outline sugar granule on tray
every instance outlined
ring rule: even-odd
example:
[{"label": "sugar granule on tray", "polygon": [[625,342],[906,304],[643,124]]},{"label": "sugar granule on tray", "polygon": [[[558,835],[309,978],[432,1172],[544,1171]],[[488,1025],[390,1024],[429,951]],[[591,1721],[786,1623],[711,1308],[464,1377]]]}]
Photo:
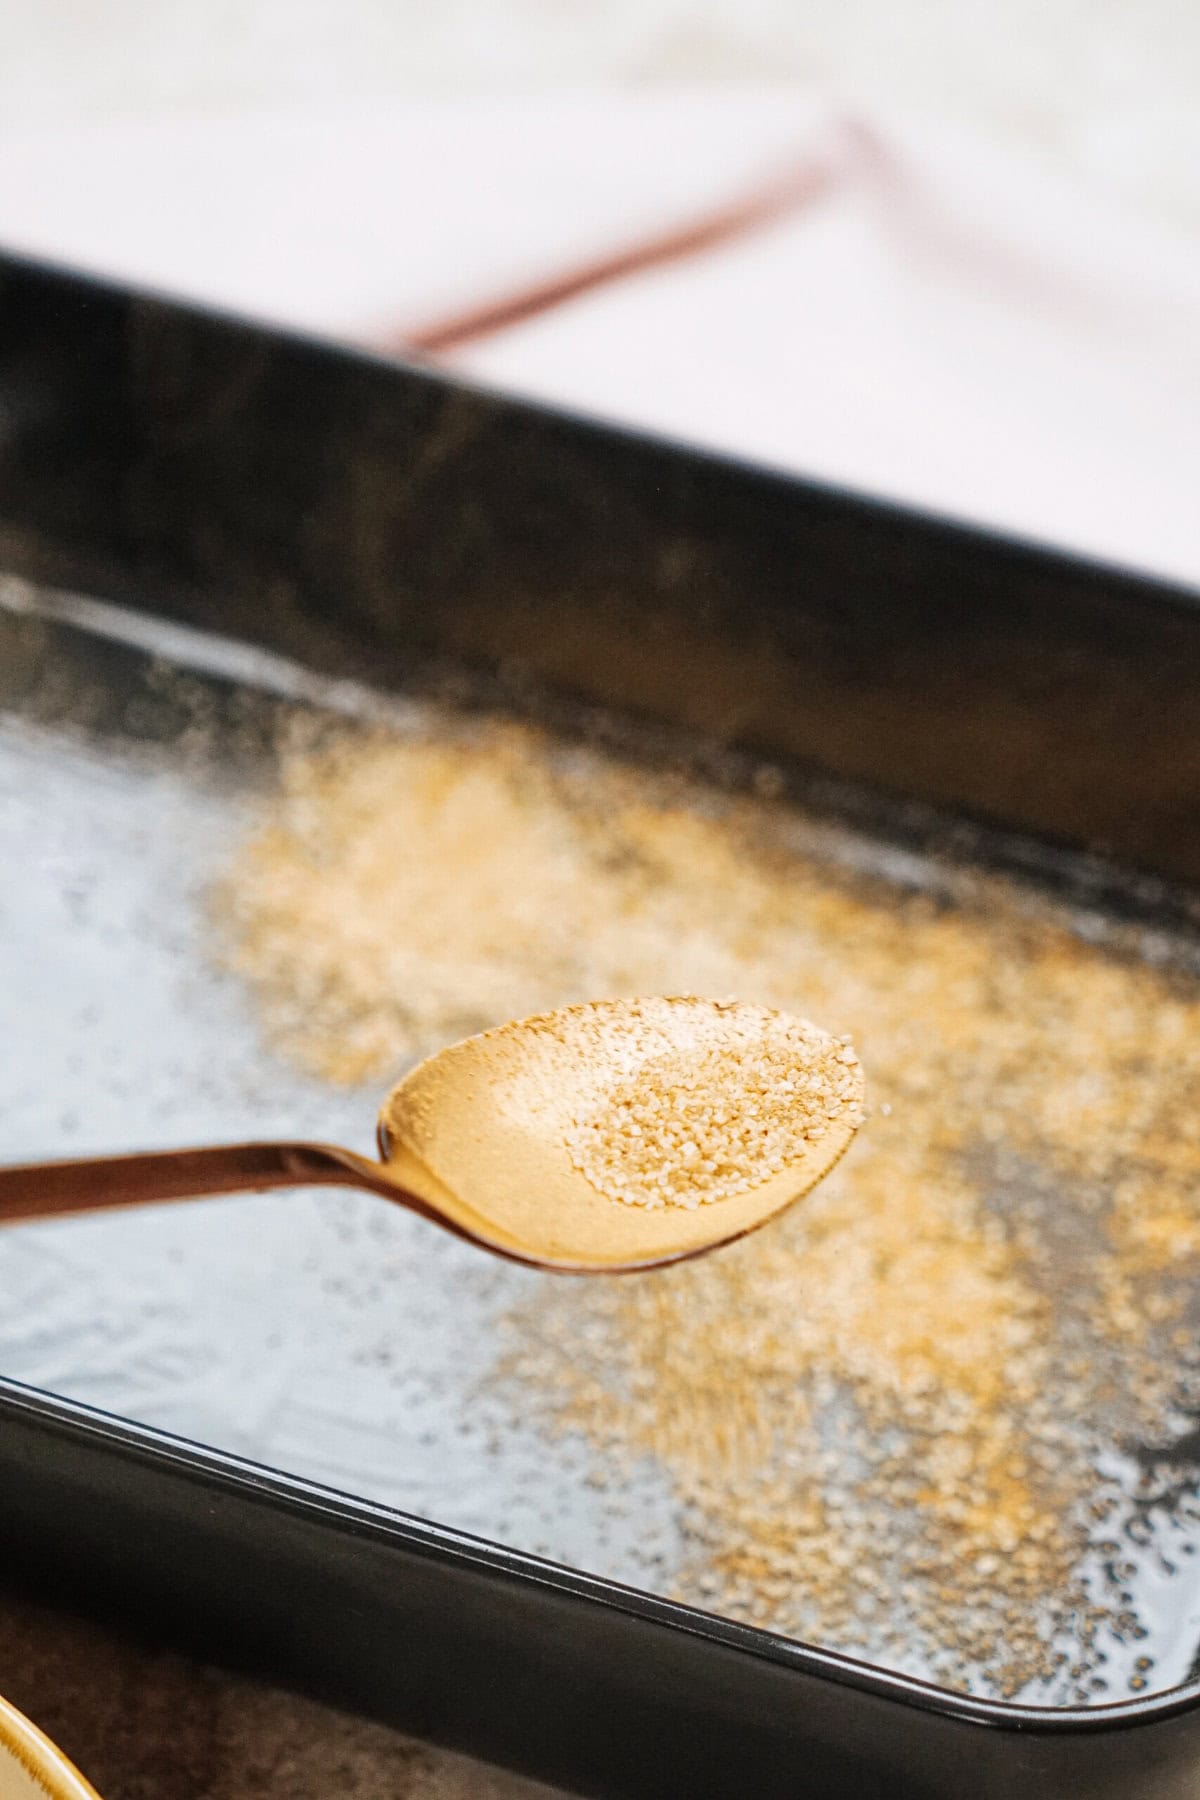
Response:
[{"label": "sugar granule on tray", "polygon": [[[1079,1700],[1125,1693],[1119,1658],[1145,1628],[1104,1536],[1124,1493],[1099,1468],[1114,1446],[1168,1432],[1190,1342],[1187,1309],[1200,1290],[1200,995],[1192,976],[1140,960],[1136,934],[1106,950],[1077,934],[1070,910],[979,873],[930,891],[885,880],[887,858],[783,805],[645,772],[524,730],[473,732],[431,709],[426,737],[357,736],[284,754],[280,785],[220,886],[215,913],[228,959],[248,980],[274,1044],[305,1068],[335,1080],[388,1080],[412,1057],[500,1021],[615,992],[737,993],[850,1032],[871,1075],[872,1119],[841,1168],[772,1228],[696,1264],[610,1282],[538,1281],[513,1311],[493,1387],[520,1420],[592,1445],[596,1491],[620,1500],[624,1466],[652,1458],[673,1492],[685,1551],[673,1585],[682,1598],[776,1630],[979,1691]],[[619,1185],[632,1174],[620,1129],[585,1140]]]}]

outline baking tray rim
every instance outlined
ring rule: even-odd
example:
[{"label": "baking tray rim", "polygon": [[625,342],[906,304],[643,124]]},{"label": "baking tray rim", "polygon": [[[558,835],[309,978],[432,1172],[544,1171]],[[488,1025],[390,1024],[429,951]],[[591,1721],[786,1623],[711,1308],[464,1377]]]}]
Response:
[{"label": "baking tray rim", "polygon": [[1088,1707],[1041,1706],[974,1697],[852,1656],[746,1624],[597,1575],[313,1481],[0,1375],[0,1431],[10,1418],[49,1435],[71,1438],[100,1451],[277,1511],[321,1521],[343,1535],[394,1543],[429,1560],[475,1566],[496,1577],[548,1588],[578,1604],[615,1610],[652,1626],[700,1638],[711,1645],[961,1723],[1014,1732],[1070,1736],[1110,1733],[1155,1723],[1200,1709],[1200,1678],[1147,1696]]},{"label": "baking tray rim", "polygon": [[213,302],[196,299],[174,289],[14,248],[0,239],[0,298],[6,266],[38,278],[48,277],[108,299],[150,305],[194,316],[230,331],[245,332],[341,362],[396,374],[494,406],[600,433],[635,448],[671,451],[699,464],[745,475],[764,485],[777,486],[828,509],[883,525],[908,525],[1018,563],[1049,563],[1097,585],[1138,586],[1158,603],[1191,613],[1200,612],[1200,578],[1195,583],[997,524],[817,475],[810,471],[697,442],[684,436],[630,424],[617,417],[522,393],[442,367],[431,359],[405,356]]},{"label": "baking tray rim", "polygon": [[[552,1590],[579,1606],[606,1608],[665,1631],[678,1631],[720,1649],[951,1720],[1013,1733],[1072,1737],[1119,1732],[1188,1714],[1200,1707],[1200,1678],[1155,1693],[1088,1707],[1034,1706],[967,1695],[848,1655],[747,1625],[285,1472],[0,1375],[0,1431],[7,1420],[275,1511],[320,1522],[341,1535],[392,1543],[431,1561],[475,1567],[499,1578]],[[636,450],[659,449],[787,491],[794,502],[816,504],[860,523],[910,527],[1011,564],[1049,567],[1098,589],[1136,587],[1151,603],[1193,616],[1200,610],[1200,586],[1010,530],[653,431],[564,405],[521,396],[422,361],[403,358],[84,267],[0,245],[0,298],[6,267],[71,285],[84,305],[89,295],[192,314],[229,331],[250,333],[346,366],[376,369],[517,413],[599,432]],[[150,610],[125,594],[119,604]]]}]

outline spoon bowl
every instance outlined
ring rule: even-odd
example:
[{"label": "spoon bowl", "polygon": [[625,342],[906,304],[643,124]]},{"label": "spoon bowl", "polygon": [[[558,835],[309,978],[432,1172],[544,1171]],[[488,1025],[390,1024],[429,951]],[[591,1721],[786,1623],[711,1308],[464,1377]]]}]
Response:
[{"label": "spoon bowl", "polygon": [[[247,1144],[0,1168],[0,1219],[28,1218],[218,1193],[320,1184],[365,1187],[502,1256],[534,1266],[571,1272],[616,1272],[643,1269],[695,1256],[753,1231],[810,1190],[844,1154],[862,1116],[862,1072],[847,1042],[765,1009],[682,997],[588,1003],[506,1024],[446,1048],[415,1067],[385,1098],[378,1119],[379,1162],[335,1146],[307,1143]],[[793,1084],[785,1056],[779,1094],[764,1085],[757,1041],[777,1040],[787,1030],[809,1078]],[[693,1182],[678,1172],[693,1165],[700,1171]]]},{"label": "spoon bowl", "polygon": [[859,1120],[863,1085],[857,1062],[850,1065],[852,1096],[816,1142],[806,1145],[789,1163],[739,1192],[706,1204],[648,1206],[623,1203],[598,1190],[573,1161],[568,1147],[573,1127],[620,1060],[618,1039],[629,1034],[631,1019],[669,1010],[680,1024],[722,1019],[718,1003],[687,999],[592,1003],[508,1024],[451,1046],[419,1065],[385,1098],[378,1122],[383,1163],[407,1185],[437,1183],[437,1207],[469,1236],[537,1265],[579,1271],[636,1269],[693,1256],[753,1231],[812,1188],[847,1150]]}]

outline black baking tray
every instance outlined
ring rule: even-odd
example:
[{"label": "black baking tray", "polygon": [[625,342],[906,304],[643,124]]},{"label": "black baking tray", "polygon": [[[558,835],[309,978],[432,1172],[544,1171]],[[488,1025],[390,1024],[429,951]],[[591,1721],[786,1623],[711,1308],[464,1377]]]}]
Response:
[{"label": "black baking tray", "polygon": [[[1110,906],[1194,920],[1200,873],[1200,607],[1195,594],[868,500],[529,407],[411,369],[25,262],[0,258],[0,570],[80,590],[384,688],[465,666],[514,707],[600,708],[776,760],[808,801],[892,835],[1017,865],[1038,880],[1084,882]],[[969,1698],[699,1612],[209,1451],[10,1382],[0,1382],[0,1571],[4,1579],[593,1795],[1073,1795],[1184,1796],[1200,1781],[1200,1683],[1091,1709],[1035,1708]]]}]

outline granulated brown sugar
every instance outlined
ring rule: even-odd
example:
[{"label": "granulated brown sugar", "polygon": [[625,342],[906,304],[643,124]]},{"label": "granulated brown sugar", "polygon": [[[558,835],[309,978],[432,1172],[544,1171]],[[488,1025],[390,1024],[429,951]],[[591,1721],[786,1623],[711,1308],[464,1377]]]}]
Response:
[{"label": "granulated brown sugar", "polygon": [[513,1316],[498,1381],[517,1412],[593,1446],[596,1482],[622,1486],[625,1464],[653,1457],[676,1495],[687,1547],[677,1586],[681,1597],[786,1632],[1002,1695],[1039,1683],[1058,1698],[1093,1697],[1108,1654],[1144,1629],[1104,1534],[1122,1495],[1097,1466],[1114,1444],[1164,1434],[1191,1334],[1184,1314],[1200,1265],[1200,999],[1191,981],[1083,939],[1070,912],[980,876],[957,897],[838,872],[816,828],[787,808],[641,772],[513,730],[452,738],[356,739],[285,759],[281,791],[223,883],[218,914],[232,960],[250,982],[273,1040],[305,1067],[338,1080],[385,1079],[413,1055],[504,1019],[608,993],[680,991],[737,995],[851,1032],[870,1074],[872,1115],[844,1163],[803,1203],[757,1236],[696,1264],[616,1282],[544,1280]]},{"label": "granulated brown sugar", "polygon": [[[444,1047],[406,1074],[386,1095],[378,1115],[378,1142],[392,1178],[475,1239],[538,1267],[612,1273],[663,1266],[746,1236],[809,1193],[843,1157],[861,1122],[862,1077],[850,1046],[771,1010],[693,996],[656,996],[591,1000],[511,1021]],[[701,1139],[664,1182],[663,1145],[680,1125]],[[798,1079],[805,1090],[793,1123],[777,1087]],[[622,1103],[631,1093],[646,1126],[630,1125]],[[686,1096],[673,1093],[671,1073],[681,1072],[689,1087]],[[572,1148],[591,1175],[572,1164]]]},{"label": "granulated brown sugar", "polygon": [[742,1194],[795,1162],[841,1118],[861,1119],[861,1081],[857,1057],[848,1041],[770,1009],[733,1002],[715,1006],[684,1001],[638,1002],[634,1018],[623,1017],[621,1035],[597,1047],[600,1059],[611,1071],[590,1109],[574,1121],[566,1142],[574,1166],[599,1192],[616,1201],[649,1208],[676,1206],[691,1209]]}]

